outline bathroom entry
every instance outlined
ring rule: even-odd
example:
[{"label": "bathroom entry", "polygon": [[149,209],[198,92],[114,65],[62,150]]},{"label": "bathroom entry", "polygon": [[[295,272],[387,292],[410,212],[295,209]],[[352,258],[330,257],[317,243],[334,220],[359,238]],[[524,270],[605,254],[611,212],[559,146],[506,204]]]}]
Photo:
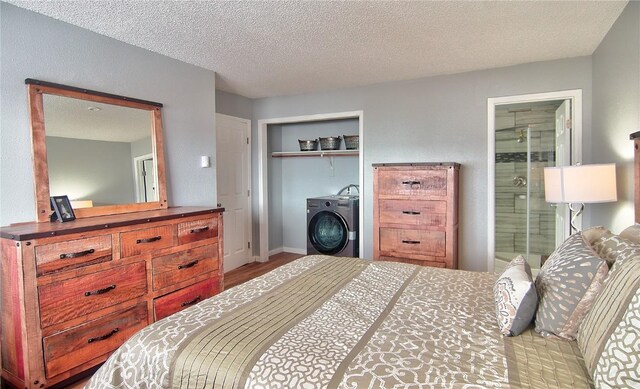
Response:
[{"label": "bathroom entry", "polygon": [[571,100],[555,100],[501,105],[495,105],[495,272],[501,271],[508,262],[520,253],[525,257],[534,271],[540,269],[541,265],[565,237],[564,227],[565,223],[566,205],[545,203],[543,173],[544,167],[568,165],[571,160],[571,138],[570,134]]}]

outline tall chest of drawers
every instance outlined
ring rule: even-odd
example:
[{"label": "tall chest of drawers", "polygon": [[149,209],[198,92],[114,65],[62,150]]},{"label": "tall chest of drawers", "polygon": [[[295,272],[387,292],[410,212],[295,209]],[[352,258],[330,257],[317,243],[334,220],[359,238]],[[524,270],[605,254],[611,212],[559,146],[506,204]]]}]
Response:
[{"label": "tall chest of drawers", "polygon": [[119,345],[144,326],[216,294],[223,290],[223,236],[222,209],[179,207],[163,210],[81,219],[66,223],[29,223],[0,229],[2,257],[1,269],[2,313],[2,378],[20,388],[40,388],[54,385],[102,363]]},{"label": "tall chest of drawers", "polygon": [[436,267],[457,268],[458,203],[458,177],[460,165],[456,163],[387,163],[373,165],[374,248],[374,259],[405,262]]}]

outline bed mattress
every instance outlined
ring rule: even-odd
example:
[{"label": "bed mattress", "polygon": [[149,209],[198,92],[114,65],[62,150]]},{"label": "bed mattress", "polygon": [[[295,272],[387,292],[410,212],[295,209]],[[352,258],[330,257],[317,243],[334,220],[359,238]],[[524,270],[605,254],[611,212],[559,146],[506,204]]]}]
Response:
[{"label": "bed mattress", "polygon": [[509,338],[502,336],[497,328],[493,295],[494,274],[432,268],[392,262],[373,262],[360,259],[313,255],[305,257],[155,323],[137,333],[111,356],[88,383],[87,388],[485,388],[588,388],[592,386],[576,343],[540,337],[531,328],[520,336]]}]

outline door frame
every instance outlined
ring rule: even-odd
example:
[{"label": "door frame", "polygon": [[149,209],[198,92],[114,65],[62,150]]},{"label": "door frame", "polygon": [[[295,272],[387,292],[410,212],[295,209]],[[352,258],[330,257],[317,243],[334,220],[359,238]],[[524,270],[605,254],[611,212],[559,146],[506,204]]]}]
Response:
[{"label": "door frame", "polygon": [[[559,100],[571,100],[571,158],[570,163],[574,164],[582,162],[582,89],[574,89],[539,93],[487,98],[487,101],[487,181],[487,217],[488,221],[487,244],[487,271],[494,272],[495,250],[495,108],[500,105]],[[580,228],[582,227],[582,219],[580,215],[576,221],[576,225]],[[566,231],[568,232],[570,218],[566,218]]]},{"label": "door frame", "polygon": [[360,208],[359,217],[359,252],[361,256],[363,252],[364,242],[362,231],[364,223],[364,214],[363,210],[364,197],[362,193],[364,189],[364,144],[363,121],[363,110],[358,111],[354,111],[296,116],[265,119],[258,120],[258,165],[259,191],[258,195],[259,217],[259,237],[260,247],[259,262],[266,262],[269,256],[268,213],[268,156],[267,133],[268,125],[336,120],[343,119],[358,119],[359,125],[359,187],[360,193],[359,204]]},{"label": "door frame", "polygon": [[[247,211],[245,231],[246,232],[249,246],[249,264],[254,258],[252,252],[253,245],[252,222],[252,205],[253,191],[251,187],[252,181],[252,155],[251,151],[252,141],[251,120],[247,119],[224,114],[216,113],[216,135],[217,133],[218,118],[222,118],[226,120],[234,120],[246,125],[247,135],[246,153],[247,157],[247,187],[249,192],[247,198]],[[217,165],[217,159],[215,165],[217,171],[221,167]],[[217,192],[217,178],[216,176],[216,194]],[[216,143],[216,157],[217,155],[217,141]],[[229,232],[226,230],[225,234]],[[223,251],[223,257],[224,257],[224,249]],[[224,258],[220,260],[224,261]]]},{"label": "door frame", "polygon": [[[147,154],[141,155],[133,158],[133,162],[135,185],[135,192],[136,202],[141,202],[140,199],[141,190],[140,185],[141,179],[139,176],[139,171],[138,169],[141,161],[148,159],[152,159],[153,161],[154,171],[157,173],[156,162],[152,152]],[[156,189],[157,187],[157,181],[155,173],[154,176],[154,180],[153,184]]]}]

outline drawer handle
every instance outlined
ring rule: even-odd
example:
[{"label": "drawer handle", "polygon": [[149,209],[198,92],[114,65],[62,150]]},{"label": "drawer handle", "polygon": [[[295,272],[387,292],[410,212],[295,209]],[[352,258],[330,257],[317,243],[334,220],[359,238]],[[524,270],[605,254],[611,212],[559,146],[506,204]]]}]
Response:
[{"label": "drawer handle", "polygon": [[402,240],[402,243],[409,244],[418,244],[422,243],[420,241],[410,240]]},{"label": "drawer handle", "polygon": [[89,338],[87,342],[90,343],[96,342],[97,341],[101,341],[109,338],[115,334],[119,332],[119,328],[115,328],[108,333],[104,335],[91,338]]},{"label": "drawer handle", "polygon": [[190,233],[193,234],[204,232],[209,230],[209,226],[206,226],[204,227],[193,229],[190,230]]},{"label": "drawer handle", "polygon": [[405,185],[410,185],[411,187],[416,186],[420,187],[421,183],[420,181],[402,181],[402,184]]},{"label": "drawer handle", "polygon": [[196,260],[189,262],[185,264],[180,265],[179,264],[177,268],[179,269],[179,270],[192,267],[198,263],[199,261],[200,260]]},{"label": "drawer handle", "polygon": [[192,299],[192,300],[181,303],[181,307],[183,307],[195,304],[197,302],[201,299],[201,295],[199,295]]},{"label": "drawer handle", "polygon": [[66,253],[60,254],[60,259],[72,258],[76,258],[88,255],[94,253],[95,251],[94,249],[90,249],[84,251],[72,253]]},{"label": "drawer handle", "polygon": [[421,213],[422,212],[414,211],[402,211],[403,214],[412,215],[420,215]]},{"label": "drawer handle", "polygon": [[103,294],[112,290],[116,288],[116,285],[114,284],[111,285],[104,288],[93,291],[88,291],[84,293],[85,296],[98,295]]},{"label": "drawer handle", "polygon": [[162,237],[160,236],[155,236],[155,237],[144,239],[140,239],[136,240],[137,245],[138,244],[145,243],[150,243],[161,240]]}]

